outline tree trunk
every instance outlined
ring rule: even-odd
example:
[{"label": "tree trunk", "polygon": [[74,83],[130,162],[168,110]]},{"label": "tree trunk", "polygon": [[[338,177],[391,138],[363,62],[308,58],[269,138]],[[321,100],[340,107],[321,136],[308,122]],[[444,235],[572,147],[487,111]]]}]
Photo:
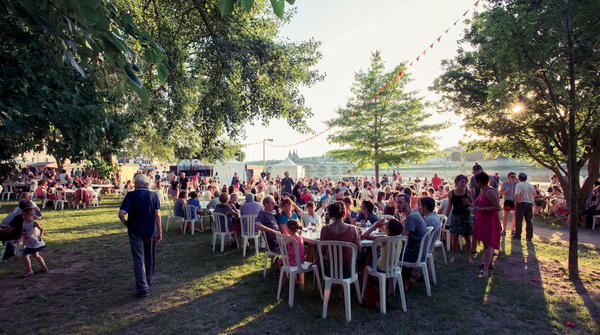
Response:
[{"label": "tree trunk", "polygon": [[380,182],[379,181],[379,164],[376,163],[375,166],[375,175],[376,183]]},{"label": "tree trunk", "polygon": [[569,144],[568,159],[569,185],[570,195],[569,199],[570,217],[570,227],[569,248],[568,265],[569,275],[571,279],[578,278],[578,216],[579,170],[577,164],[577,138],[575,121],[576,117],[575,108],[576,99],[575,82],[574,44],[571,29],[571,11],[570,4],[567,0],[567,10],[565,24],[567,37],[568,53],[569,93],[568,128],[568,140]]}]

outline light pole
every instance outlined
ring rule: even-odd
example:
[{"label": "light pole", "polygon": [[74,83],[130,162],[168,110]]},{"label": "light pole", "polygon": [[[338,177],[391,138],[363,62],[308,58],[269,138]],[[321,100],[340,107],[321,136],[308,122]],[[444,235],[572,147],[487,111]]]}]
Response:
[{"label": "light pole", "polygon": [[273,139],[263,139],[263,172],[267,173],[266,172],[266,165],[265,152],[266,142],[273,142]]}]

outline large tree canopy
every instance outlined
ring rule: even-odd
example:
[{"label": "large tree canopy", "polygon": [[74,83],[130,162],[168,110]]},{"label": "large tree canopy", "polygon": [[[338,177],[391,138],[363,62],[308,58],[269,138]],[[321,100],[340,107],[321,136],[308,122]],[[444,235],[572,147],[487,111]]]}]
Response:
[{"label": "large tree canopy", "polygon": [[347,147],[328,152],[335,158],[346,160],[355,164],[358,169],[365,169],[375,165],[376,180],[379,180],[379,167],[384,167],[404,165],[410,162],[418,162],[435,154],[435,141],[429,134],[443,125],[438,124],[423,124],[431,115],[424,110],[424,103],[412,92],[405,91],[405,86],[410,80],[409,75],[405,74],[396,80],[391,81],[384,90],[378,93],[375,99],[368,98],[401,72],[405,64],[399,64],[390,72],[386,72],[379,50],[372,54],[370,67],[366,72],[360,71],[355,74],[355,82],[352,88],[353,97],[348,101],[345,107],[337,110],[338,117],[328,122],[329,126],[337,127],[334,133],[329,136],[329,141]]},{"label": "large tree canopy", "polygon": [[[476,16],[465,34],[462,47],[454,60],[443,62],[446,72],[434,83],[434,89],[443,95],[440,107],[464,116],[465,126],[487,139],[471,143],[473,147],[480,147],[494,153],[535,162],[553,171],[560,179],[562,185],[570,199],[571,210],[575,211],[586,198],[599,174],[600,156],[600,90],[600,1],[536,1],[512,0],[508,1],[489,1],[489,10]],[[571,226],[571,251],[569,265],[572,274],[577,271],[576,254],[577,250],[576,223],[577,218],[574,214]],[[567,175],[578,181],[579,171],[587,163],[589,177],[578,195],[579,183],[568,183]]]},{"label": "large tree canopy", "polygon": [[220,158],[225,152],[232,153],[237,151],[231,140],[243,135],[244,126],[257,121],[266,123],[273,118],[286,118],[289,124],[302,130],[308,130],[304,120],[312,114],[304,103],[304,98],[299,92],[299,85],[309,86],[323,78],[313,67],[321,56],[317,49],[320,44],[312,40],[296,43],[278,37],[280,26],[290,19],[291,13],[282,21],[275,18],[265,1],[257,1],[249,13],[236,7],[231,14],[222,15],[219,9],[219,2],[194,0],[189,2],[170,0],[151,2],[139,0],[135,1],[123,1],[122,6],[132,13],[136,23],[164,48],[169,57],[179,66],[170,73],[164,73],[166,80],[164,84],[145,73],[152,73],[154,65],[149,63],[143,65],[144,81],[152,88],[150,107],[138,104],[130,104],[130,110],[149,116],[135,128],[139,136],[130,144],[131,152],[142,152],[151,156],[174,154],[176,158],[197,157],[209,160]]}]

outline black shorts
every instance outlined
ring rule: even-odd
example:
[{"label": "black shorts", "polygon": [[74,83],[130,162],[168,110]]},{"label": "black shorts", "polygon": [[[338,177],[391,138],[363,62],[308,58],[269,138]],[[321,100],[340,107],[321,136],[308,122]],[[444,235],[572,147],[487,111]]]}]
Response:
[{"label": "black shorts", "polygon": [[504,200],[504,210],[513,210],[515,209],[515,205],[513,200]]}]

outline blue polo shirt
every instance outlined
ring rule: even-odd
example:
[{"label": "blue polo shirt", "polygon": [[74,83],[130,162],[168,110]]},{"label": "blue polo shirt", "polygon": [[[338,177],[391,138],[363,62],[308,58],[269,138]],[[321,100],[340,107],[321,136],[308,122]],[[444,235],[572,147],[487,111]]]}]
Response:
[{"label": "blue polo shirt", "polygon": [[127,221],[128,232],[144,238],[149,238],[155,235],[156,229],[154,215],[155,211],[160,209],[160,202],[156,193],[144,188],[139,188],[135,190],[127,193],[121,205],[120,209],[128,214]]},{"label": "blue polo shirt", "polygon": [[373,224],[374,223],[378,221],[380,219],[374,213],[370,213],[368,217],[366,219],[364,216],[362,212],[360,212],[357,217],[356,220],[356,222],[360,222],[360,221],[364,220],[368,221]]}]

